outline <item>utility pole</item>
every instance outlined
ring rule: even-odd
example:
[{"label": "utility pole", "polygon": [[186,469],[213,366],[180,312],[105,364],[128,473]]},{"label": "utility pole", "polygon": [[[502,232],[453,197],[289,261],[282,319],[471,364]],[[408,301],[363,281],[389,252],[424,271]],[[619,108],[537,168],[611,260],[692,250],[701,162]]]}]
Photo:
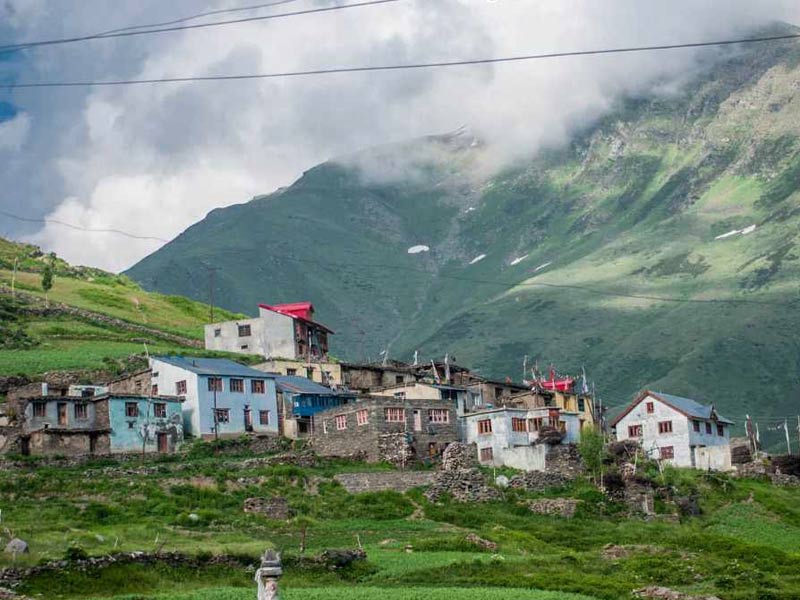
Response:
[{"label": "utility pole", "polygon": [[219,267],[213,267],[206,265],[204,265],[207,270],[209,274],[209,294],[210,316],[210,320],[213,324],[214,320],[214,292],[215,274],[219,269]]},{"label": "utility pole", "polygon": [[789,432],[788,425],[788,419],[784,419],[784,429],[786,438],[787,446],[787,454],[791,455],[792,453],[791,449]]},{"label": "utility pole", "polygon": [[219,426],[217,404],[217,388],[219,379],[214,377],[213,405],[214,407],[214,426],[215,442],[219,442]]},{"label": "utility pole", "polygon": [[798,451],[800,454],[800,415],[797,416],[798,423],[797,427],[798,439]]}]

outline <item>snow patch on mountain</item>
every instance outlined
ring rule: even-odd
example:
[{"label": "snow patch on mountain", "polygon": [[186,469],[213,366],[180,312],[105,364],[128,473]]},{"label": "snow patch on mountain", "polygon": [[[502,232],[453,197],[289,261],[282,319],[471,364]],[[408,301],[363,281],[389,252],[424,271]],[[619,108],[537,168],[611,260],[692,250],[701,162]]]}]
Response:
[{"label": "snow patch on mountain", "polygon": [[743,235],[747,235],[753,232],[757,228],[756,224],[753,224],[740,230],[739,229],[733,230],[717,236],[713,239],[718,240],[725,239],[732,236],[739,234]]},{"label": "snow patch on mountain", "polygon": [[469,266],[477,263],[484,259],[488,255],[484,254],[480,254],[469,262]]},{"label": "snow patch on mountain", "polygon": [[527,254],[520,257],[516,258],[510,262],[510,266],[514,266],[520,263],[528,257],[528,254]]},{"label": "snow patch on mountain", "polygon": [[546,268],[552,264],[552,260],[551,262],[547,262],[539,266],[534,269],[534,272],[537,272]]},{"label": "snow patch on mountain", "polygon": [[430,251],[430,247],[426,245],[416,245],[411,247],[407,250],[408,254],[417,254]]}]

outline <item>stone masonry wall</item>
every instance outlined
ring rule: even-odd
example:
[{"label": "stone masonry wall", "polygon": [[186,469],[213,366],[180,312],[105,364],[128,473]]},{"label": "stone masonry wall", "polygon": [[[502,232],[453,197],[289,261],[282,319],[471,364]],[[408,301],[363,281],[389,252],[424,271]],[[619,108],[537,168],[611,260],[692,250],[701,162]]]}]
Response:
[{"label": "stone masonry wall", "polygon": [[338,482],[350,493],[357,493],[383,491],[391,490],[392,491],[405,492],[413,488],[432,484],[436,477],[436,471],[388,471],[386,472],[344,473],[335,475],[334,479]]}]

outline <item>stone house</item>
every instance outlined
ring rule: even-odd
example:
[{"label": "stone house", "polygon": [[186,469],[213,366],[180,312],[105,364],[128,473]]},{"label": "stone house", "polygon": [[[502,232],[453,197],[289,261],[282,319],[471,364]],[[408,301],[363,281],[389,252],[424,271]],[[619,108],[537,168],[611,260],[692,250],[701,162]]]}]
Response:
[{"label": "stone house", "polygon": [[412,381],[371,390],[369,395],[392,397],[398,399],[406,399],[438,401],[448,404],[455,408],[458,416],[462,416],[476,407],[481,407],[481,399],[478,393],[469,391],[466,387],[437,383],[431,383],[423,381]]},{"label": "stone house", "polygon": [[151,392],[152,381],[151,370],[147,368],[108,382],[107,386],[110,393],[120,394],[149,395]]},{"label": "stone house", "polygon": [[169,453],[178,450],[183,439],[180,399],[173,397],[158,397],[150,398],[141,396],[102,394],[93,396],[37,396],[17,400],[15,408],[20,429],[19,450],[22,455],[98,455],[137,452],[152,452]]},{"label": "stone house", "polygon": [[733,422],[720,415],[712,405],[704,405],[690,399],[663,393],[644,390],[611,422],[618,440],[634,439],[640,443],[642,448],[651,458],[663,460],[676,466],[702,469],[731,470],[730,433]]},{"label": "stone house", "polygon": [[556,407],[522,408],[504,407],[473,412],[464,416],[464,441],[469,444],[475,444],[478,461],[482,464],[496,466],[505,466],[528,471],[547,469],[547,456],[552,445],[565,445],[578,443],[580,436],[580,422],[577,413],[564,411]]},{"label": "stone house", "polygon": [[313,319],[314,307],[309,301],[297,303],[272,305],[259,304],[259,316],[255,318],[209,324],[205,326],[205,349],[260,355],[266,358],[277,358],[312,362],[317,361],[328,362],[328,336],[334,332]]},{"label": "stone house", "polygon": [[414,382],[418,379],[418,375],[414,367],[398,361],[388,361],[388,364],[378,363],[361,364],[357,363],[341,363],[342,377],[342,385],[347,389],[363,393],[369,393],[373,390]]},{"label": "stone house", "polygon": [[351,392],[335,391],[303,377],[277,375],[275,379],[277,394],[279,420],[281,434],[291,439],[304,438],[312,434],[314,415],[331,408],[356,401],[356,394]]},{"label": "stone house", "polygon": [[168,392],[183,399],[183,426],[186,434],[207,439],[214,438],[216,433],[221,437],[234,437],[249,433],[275,434],[279,433],[275,375],[258,371],[227,359],[216,359],[173,356],[160,356],[150,358],[152,390],[153,394]]},{"label": "stone house", "polygon": [[323,456],[361,456],[369,462],[389,461],[399,465],[404,465],[414,461],[439,459],[446,446],[458,439],[455,406],[440,400],[410,399],[401,399],[393,397],[370,396],[359,398],[356,402],[321,412],[314,417],[314,432],[312,443],[317,453]]},{"label": "stone house", "polygon": [[300,360],[293,360],[281,358],[271,358],[252,367],[257,370],[269,373],[292,377],[297,376],[306,378],[322,385],[338,388],[343,386],[344,382],[342,364],[334,362],[311,362]]},{"label": "stone house", "polygon": [[578,414],[581,430],[585,427],[594,428],[597,422],[595,418],[595,409],[593,399],[590,395],[582,394],[575,391],[558,391],[542,389],[535,389],[515,394],[501,400],[500,406],[531,408],[544,407],[554,407],[569,412],[574,412]]},{"label": "stone house", "polygon": [[508,382],[504,382],[473,376],[465,377],[464,386],[467,390],[481,397],[481,406],[486,407],[494,407],[503,406],[508,400],[516,395],[529,392],[531,387]]}]

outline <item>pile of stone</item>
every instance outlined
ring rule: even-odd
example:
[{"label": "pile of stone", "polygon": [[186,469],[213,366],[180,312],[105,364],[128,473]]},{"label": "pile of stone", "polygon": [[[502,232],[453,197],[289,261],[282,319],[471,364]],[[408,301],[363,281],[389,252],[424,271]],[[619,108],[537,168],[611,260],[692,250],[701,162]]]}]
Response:
[{"label": "pile of stone", "polygon": [[536,514],[555,516],[559,516],[565,518],[572,518],[575,514],[578,505],[581,501],[570,498],[541,498],[543,499],[531,500],[526,503],[530,511]]},{"label": "pile of stone", "polygon": [[753,456],[751,450],[749,441],[745,438],[736,438],[731,440],[730,444],[731,450],[731,462],[735,465],[740,465],[748,463],[753,460]]},{"label": "pile of stone", "polygon": [[254,497],[245,499],[243,508],[245,513],[258,514],[273,520],[288,520],[291,513],[286,499],[282,497],[273,497],[269,498],[259,497]]},{"label": "pile of stone", "polygon": [[477,452],[475,444],[467,444],[460,442],[453,442],[447,446],[443,453],[442,458],[441,469],[445,471],[455,471],[473,468],[476,466],[476,454]]},{"label": "pile of stone", "polygon": [[583,474],[585,470],[579,451],[575,444],[568,444],[562,445],[551,446],[548,450],[546,461],[547,467],[547,471],[557,472],[567,476],[573,480]]},{"label": "pile of stone", "polygon": [[469,533],[465,538],[466,541],[484,550],[494,551],[498,549],[498,544],[489,540],[484,539],[480,537],[474,533]]},{"label": "pile of stone", "polygon": [[513,476],[509,481],[509,487],[534,492],[539,492],[552,488],[563,487],[572,481],[572,478],[559,472],[547,471],[531,471]]},{"label": "pile of stone", "polygon": [[436,473],[431,471],[379,471],[375,472],[353,473],[342,473],[334,475],[334,480],[340,484],[351,494],[367,492],[389,491],[395,491],[403,493],[414,488],[430,485],[435,481]]},{"label": "pile of stone", "polygon": [[380,434],[378,438],[378,452],[380,459],[390,463],[397,467],[404,467],[415,461],[415,452],[408,436],[404,433],[390,433]]},{"label": "pile of stone", "polygon": [[777,472],[770,475],[770,479],[773,485],[784,487],[800,487],[800,478],[794,475],[784,474]]},{"label": "pile of stone", "polygon": [[482,473],[476,469],[460,469],[451,471],[440,471],[432,485],[425,493],[426,498],[432,502],[438,502],[443,496],[450,494],[456,502],[478,503],[502,500],[502,493],[497,489],[488,485]]}]

